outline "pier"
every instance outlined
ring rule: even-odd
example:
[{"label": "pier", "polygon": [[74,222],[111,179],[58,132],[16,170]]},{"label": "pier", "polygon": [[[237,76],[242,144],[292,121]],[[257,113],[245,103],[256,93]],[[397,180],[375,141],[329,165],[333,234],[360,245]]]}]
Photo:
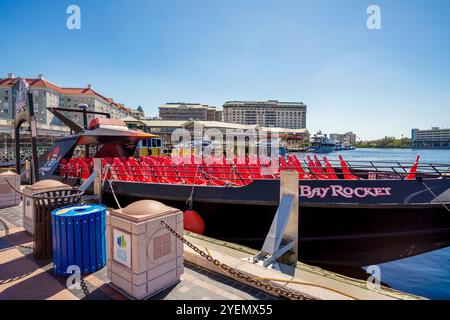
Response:
[{"label": "pier", "polygon": [[[99,300],[122,300],[127,298],[124,294],[110,286],[106,274],[106,267],[92,274],[83,277],[81,289],[68,289],[66,283],[66,278],[53,276],[52,262],[48,260],[38,260],[33,255],[33,237],[22,227],[22,203],[14,207],[0,209],[0,300],[25,299],[78,300],[82,299]],[[265,280],[272,286],[292,292],[294,296],[299,296],[306,300],[397,300],[401,299],[414,300],[423,298],[408,294],[384,287],[374,290],[369,289],[366,282],[349,278],[312,266],[297,262],[294,275],[286,275],[274,270],[247,262],[246,258],[256,255],[256,250],[187,232],[183,236],[190,243],[206,252],[215,259],[239,272],[245,273],[249,278]],[[230,274],[185,245],[184,256],[184,272],[179,283],[151,297],[150,299],[165,300],[263,300],[288,299],[271,290],[256,286],[246,280]]]}]

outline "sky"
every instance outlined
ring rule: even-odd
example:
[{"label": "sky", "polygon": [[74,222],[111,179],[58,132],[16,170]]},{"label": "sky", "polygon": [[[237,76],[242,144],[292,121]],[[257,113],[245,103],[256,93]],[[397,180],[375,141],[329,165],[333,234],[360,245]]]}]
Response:
[{"label": "sky", "polygon": [[[46,79],[64,87],[84,87],[90,84],[100,93],[133,108],[141,105],[148,116],[156,116],[160,105],[169,102],[196,102],[220,107],[228,100],[272,100],[304,102],[308,106],[307,127],[310,132],[341,133],[353,130],[362,140],[393,136],[410,136],[411,128],[450,127],[450,0],[415,0],[403,1],[381,0],[114,0],[54,0],[48,1],[26,0],[0,0],[0,78],[11,72],[17,76],[28,77],[44,74]],[[375,3],[381,9],[381,30],[368,30],[366,22],[369,17],[366,9]],[[69,30],[66,25],[69,15],[66,11],[69,5],[78,5],[81,11],[81,30]]]}]

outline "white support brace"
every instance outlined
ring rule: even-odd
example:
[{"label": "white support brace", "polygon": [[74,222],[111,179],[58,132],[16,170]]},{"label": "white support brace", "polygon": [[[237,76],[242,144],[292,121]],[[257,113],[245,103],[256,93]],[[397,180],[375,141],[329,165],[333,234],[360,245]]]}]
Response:
[{"label": "white support brace", "polygon": [[281,270],[282,268],[277,260],[289,251],[292,264],[298,260],[298,176],[298,172],[294,171],[282,171],[280,178],[280,203],[271,226],[260,253],[250,259],[253,263],[257,263],[261,264],[265,267],[270,267]]}]

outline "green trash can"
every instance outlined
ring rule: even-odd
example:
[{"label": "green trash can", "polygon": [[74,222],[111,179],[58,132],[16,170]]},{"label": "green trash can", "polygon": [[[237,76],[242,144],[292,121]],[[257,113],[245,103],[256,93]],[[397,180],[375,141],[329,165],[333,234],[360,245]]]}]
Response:
[{"label": "green trash can", "polygon": [[49,191],[38,193],[33,195],[35,210],[35,223],[34,246],[34,254],[36,258],[43,259],[48,259],[52,258],[52,233],[51,212],[54,210],[62,207],[81,203],[81,198],[84,192],[74,189],[62,189],[58,190]]}]

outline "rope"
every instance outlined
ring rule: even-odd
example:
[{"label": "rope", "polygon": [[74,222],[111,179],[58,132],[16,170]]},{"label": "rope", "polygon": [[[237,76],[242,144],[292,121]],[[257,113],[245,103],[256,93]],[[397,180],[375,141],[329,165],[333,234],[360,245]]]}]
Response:
[{"label": "rope", "polygon": [[428,187],[425,182],[422,182],[423,184],[427,189],[435,198],[436,199],[440,202],[443,207],[450,213],[450,210],[442,200]]},{"label": "rope", "polygon": [[108,163],[105,167],[104,166],[105,170],[104,174],[102,178],[102,190],[105,182],[106,181],[108,181],[110,188],[112,192],[112,194],[119,209],[123,209],[122,208],[118,200],[116,195],[112,184],[111,179],[106,179],[106,177],[108,173],[108,171],[111,171],[112,166],[109,164]]},{"label": "rope", "polygon": [[32,197],[32,196],[25,195],[25,194],[15,188],[7,178],[5,178],[5,179],[7,183],[13,191],[14,191],[23,197],[33,198]]},{"label": "rope", "polygon": [[104,175],[102,179],[102,187],[103,187],[106,180],[106,177],[109,170],[110,172],[111,166],[112,165],[108,164],[105,167],[105,171]]},{"label": "rope", "polygon": [[198,172],[200,165],[200,163],[196,168],[196,172],[194,178],[194,183],[191,189],[191,192],[189,197],[186,202],[187,206],[188,204],[188,209],[191,210],[193,209],[193,196],[195,188],[195,184]]}]

